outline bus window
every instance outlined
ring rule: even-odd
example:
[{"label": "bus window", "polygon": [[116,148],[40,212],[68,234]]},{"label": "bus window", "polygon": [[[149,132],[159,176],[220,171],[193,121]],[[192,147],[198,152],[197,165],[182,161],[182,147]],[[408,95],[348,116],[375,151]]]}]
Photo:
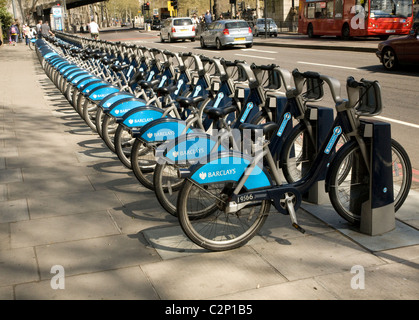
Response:
[{"label": "bus window", "polygon": [[315,18],[319,19],[323,19],[326,18],[326,2],[316,2],[315,14]]},{"label": "bus window", "polygon": [[307,11],[306,15],[308,19],[314,19],[315,17],[315,3],[308,3],[307,6]]},{"label": "bus window", "polygon": [[328,3],[327,1],[327,18],[329,19],[333,19],[334,15],[333,17],[334,11],[334,3],[333,1],[329,1]]},{"label": "bus window", "polygon": [[343,17],[343,0],[336,0],[335,13],[335,19],[342,19]]}]

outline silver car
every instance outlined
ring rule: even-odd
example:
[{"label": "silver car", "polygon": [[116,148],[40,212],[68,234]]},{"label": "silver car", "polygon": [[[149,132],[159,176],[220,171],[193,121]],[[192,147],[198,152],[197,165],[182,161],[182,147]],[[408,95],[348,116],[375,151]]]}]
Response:
[{"label": "silver car", "polygon": [[[274,20],[270,18],[269,17],[266,21],[267,31],[267,35],[277,37],[278,33],[278,28]],[[257,19],[254,28],[254,34],[255,36],[264,35],[265,33],[265,19],[261,18],[263,19]]]},{"label": "silver car", "polygon": [[161,26],[160,33],[160,38],[161,42],[167,41],[172,42],[176,40],[181,40],[190,39],[191,41],[195,41],[195,26],[193,23],[191,18],[187,17],[177,17],[173,18],[169,18],[163,21]]},{"label": "silver car", "polygon": [[219,50],[220,50],[227,46],[241,45],[245,45],[247,48],[251,48],[253,44],[253,37],[252,30],[249,26],[247,22],[243,20],[218,20],[207,25],[204,30],[200,35],[200,44],[202,48],[209,46],[215,46]]}]

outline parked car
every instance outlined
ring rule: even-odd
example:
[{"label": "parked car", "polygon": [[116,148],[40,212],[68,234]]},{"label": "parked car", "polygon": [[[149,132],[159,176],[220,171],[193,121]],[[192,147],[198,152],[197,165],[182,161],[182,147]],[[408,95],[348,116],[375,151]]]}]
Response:
[{"label": "parked car", "polygon": [[[277,37],[278,33],[278,28],[275,22],[272,18],[267,18],[266,21],[267,31],[267,35]],[[253,31],[253,32],[255,36],[264,35],[265,33],[265,19],[261,18],[263,19],[257,19],[254,26]]]},{"label": "parked car", "polygon": [[390,39],[379,43],[378,46],[378,50],[376,54],[380,61],[387,70],[393,70],[397,68],[400,64],[419,64],[419,48],[418,27],[416,28],[412,28],[409,34],[410,35]]},{"label": "parked car", "polygon": [[241,45],[245,45],[247,48],[251,48],[253,44],[253,37],[252,30],[249,26],[247,22],[243,20],[219,20],[209,24],[200,35],[200,43],[202,48],[209,46],[215,46],[219,50],[220,50],[227,46]]},{"label": "parked car", "polygon": [[172,42],[176,40],[181,40],[190,39],[191,41],[195,41],[195,27],[192,22],[192,19],[188,17],[176,17],[172,18],[169,18],[163,21],[161,26],[160,33],[160,38],[161,42],[167,41]]}]

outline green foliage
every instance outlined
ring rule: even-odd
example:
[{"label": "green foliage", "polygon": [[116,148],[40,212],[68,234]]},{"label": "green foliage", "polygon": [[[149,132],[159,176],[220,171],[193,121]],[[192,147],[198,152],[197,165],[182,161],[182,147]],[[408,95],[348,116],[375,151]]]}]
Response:
[{"label": "green foliage", "polygon": [[6,38],[7,34],[7,31],[11,25],[13,21],[13,17],[12,14],[9,13],[6,8],[6,1],[2,0],[0,0],[0,20],[2,27],[3,32],[3,36]]}]

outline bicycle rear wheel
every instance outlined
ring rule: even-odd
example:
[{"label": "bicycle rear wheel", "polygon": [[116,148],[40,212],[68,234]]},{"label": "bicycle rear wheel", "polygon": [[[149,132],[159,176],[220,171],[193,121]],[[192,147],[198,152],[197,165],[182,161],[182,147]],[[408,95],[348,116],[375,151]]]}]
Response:
[{"label": "bicycle rear wheel", "polygon": [[220,251],[233,249],[242,246],[254,237],[263,225],[268,215],[270,207],[270,202],[266,200],[254,202],[234,213],[226,213],[225,209],[226,201],[238,183],[199,185],[190,180],[186,180],[179,194],[177,206],[177,211],[180,224],[183,230],[190,240],[202,247],[214,251]]},{"label": "bicycle rear wheel", "polygon": [[[354,177],[352,174],[352,169],[355,164],[356,167],[356,159],[361,159],[360,150],[359,146],[353,142],[351,147],[346,148],[341,152],[337,153],[336,157],[331,164],[329,196],[331,202],[336,211],[346,220],[352,224],[359,224],[361,211],[359,205],[366,201],[369,194],[370,175],[366,172],[362,177]],[[406,199],[410,189],[412,177],[412,170],[410,160],[406,152],[401,145],[392,139],[391,143],[392,149],[393,188],[394,196],[394,206],[396,211],[400,208]]]}]

